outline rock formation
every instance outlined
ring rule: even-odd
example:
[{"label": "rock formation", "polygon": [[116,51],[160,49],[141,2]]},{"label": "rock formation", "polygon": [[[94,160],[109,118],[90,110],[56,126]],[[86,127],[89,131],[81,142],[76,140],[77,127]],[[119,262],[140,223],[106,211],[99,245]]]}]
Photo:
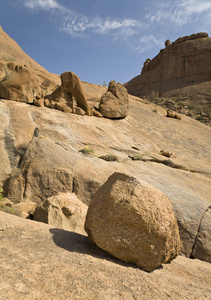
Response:
[{"label": "rock formation", "polygon": [[101,248],[116,257],[124,261],[134,263],[148,271],[152,271],[157,267],[164,263],[168,263],[178,255],[180,250],[180,242],[178,226],[170,201],[166,198],[164,194],[149,185],[123,173],[114,173],[98,191],[93,198],[89,206],[86,218],[85,229],[90,239]]},{"label": "rock formation", "polygon": [[61,193],[51,197],[44,201],[42,205],[38,206],[34,213],[34,220],[46,223],[53,226],[67,230],[80,233],[84,233],[84,228],[83,230],[86,215],[87,211],[87,207],[84,203],[79,200],[75,194],[71,193]]},{"label": "rock formation", "polygon": [[[103,118],[91,118],[74,114],[65,114],[57,109],[71,111],[72,107],[66,105],[71,99],[52,102],[44,96],[51,94],[62,84],[58,75],[49,73],[30,59],[9,37],[5,38],[5,34],[0,31],[0,41],[5,40],[6,50],[8,60],[3,60],[3,66],[0,70],[1,78],[16,72],[15,66],[21,64],[25,68],[36,75],[41,84],[43,96],[36,95],[34,103],[40,107],[21,102],[4,99],[0,99],[0,187],[4,187],[4,193],[13,201],[14,205],[25,202],[33,202],[40,206],[46,199],[59,193],[75,193],[79,199],[88,205],[92,197],[109,176],[115,172],[129,173],[133,176],[150,184],[165,194],[171,202],[178,222],[181,240],[183,244],[182,253],[188,257],[193,256],[197,258],[209,260],[210,254],[207,244],[209,232],[207,228],[207,211],[210,204],[210,187],[211,161],[210,128],[186,116],[179,121],[174,118],[165,118],[166,110],[145,100],[129,95],[130,105],[128,109],[128,119],[111,120]],[[97,115],[101,96],[106,91],[105,87],[82,82],[83,89],[90,106],[95,107]],[[13,61],[14,68],[10,69],[10,58],[15,59],[14,52],[21,61]],[[82,149],[87,148],[93,151],[94,155],[83,155]],[[169,158],[162,155],[161,149],[174,154]],[[116,157],[115,161],[107,161],[99,157]],[[50,107],[56,105],[57,110],[44,108],[43,105]],[[4,42],[0,48],[0,54],[4,51]],[[178,46],[184,43],[202,40],[196,39],[192,41],[181,42]],[[82,109],[77,107],[79,113],[85,113]]]},{"label": "rock formation", "polygon": [[[61,110],[65,112],[71,112],[79,114],[84,114],[91,115],[91,109],[88,102],[82,86],[81,82],[79,78],[75,73],[71,72],[66,72],[62,74],[61,73],[60,79],[61,77],[61,84],[57,89],[53,91],[53,93],[45,97],[45,98],[50,100],[50,103],[45,105],[47,106]],[[78,106],[79,107],[75,107],[73,103],[73,96]],[[84,113],[79,111],[79,109],[83,109]]]},{"label": "rock formation", "polygon": [[129,102],[128,101],[128,95],[127,91],[123,85],[112,80],[109,84],[108,89],[106,93],[102,95],[100,102],[99,109],[101,114],[105,117],[113,119],[123,118],[127,116]]},{"label": "rock formation", "polygon": [[171,44],[169,40],[165,42],[166,48],[161,50],[157,56],[151,60],[147,60],[144,65],[141,74],[132,79],[128,82],[125,85],[129,93],[141,97],[154,97],[191,96],[202,95],[210,104],[211,94],[210,92],[211,88],[211,39],[207,33],[199,33],[177,39],[176,41]]}]

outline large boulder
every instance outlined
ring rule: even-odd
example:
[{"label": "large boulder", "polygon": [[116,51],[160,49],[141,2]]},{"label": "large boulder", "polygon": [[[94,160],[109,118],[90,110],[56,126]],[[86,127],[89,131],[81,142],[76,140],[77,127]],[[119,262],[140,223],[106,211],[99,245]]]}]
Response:
[{"label": "large boulder", "polygon": [[38,206],[35,211],[33,219],[37,221],[43,222],[56,227],[75,232],[84,234],[84,226],[85,218],[87,211],[87,207],[84,203],[79,200],[75,194],[71,193],[61,193],[51,197],[46,200],[42,205]]},{"label": "large boulder", "polygon": [[40,83],[36,75],[29,69],[25,66],[21,65],[16,65],[13,63],[9,64],[7,64],[10,70],[10,72],[0,80],[0,98],[8,99],[13,100],[29,103],[33,103],[33,99],[37,96],[41,95]]},{"label": "large boulder", "polygon": [[157,267],[164,263],[168,263],[178,255],[180,250],[180,240],[177,222],[170,202],[166,196],[160,191],[145,183],[140,181],[134,177],[121,173],[114,173],[101,188],[97,191],[90,204],[87,215],[85,225],[85,229],[90,239],[100,247],[114,256],[124,261],[135,263],[147,271],[152,271]]},{"label": "large boulder", "polygon": [[85,94],[83,88],[83,87],[79,78],[75,73],[71,72],[65,72],[61,74],[61,83],[62,81],[61,87],[63,91],[72,95],[75,99],[77,103],[78,107],[79,107],[85,111],[87,115],[91,115],[91,110]]},{"label": "large boulder", "polygon": [[128,110],[129,102],[128,97],[128,93],[125,87],[120,83],[116,83],[115,81],[111,81],[109,84],[107,92],[102,95],[100,102],[99,109],[101,114],[105,117],[113,119],[123,118],[126,117]]}]

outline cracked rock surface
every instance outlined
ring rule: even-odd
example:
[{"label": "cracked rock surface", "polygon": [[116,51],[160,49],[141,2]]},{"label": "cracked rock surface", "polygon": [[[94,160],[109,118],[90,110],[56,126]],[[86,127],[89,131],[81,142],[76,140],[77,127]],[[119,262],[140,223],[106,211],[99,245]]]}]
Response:
[{"label": "cracked rock surface", "polygon": [[[0,181],[10,199],[16,203],[22,201],[32,201],[39,204],[45,201],[48,197],[53,196],[61,192],[74,192],[81,201],[88,205],[92,196],[113,172],[122,172],[136,177],[150,184],[164,193],[171,202],[178,222],[182,243],[182,253],[189,257],[192,253],[201,222],[202,216],[210,205],[211,165],[211,128],[185,116],[180,120],[172,119],[153,112],[148,102],[129,95],[129,107],[128,116],[121,120],[112,120],[101,118],[68,114],[49,108],[32,106],[24,103],[6,100],[0,100],[0,152],[1,156]],[[90,102],[99,104],[102,88],[95,85],[85,84],[87,96]],[[169,159],[158,154],[162,148],[174,154]],[[105,161],[98,157],[112,155],[116,157],[117,161]],[[88,149],[90,154],[82,154],[81,149]],[[136,155],[142,159],[135,160],[129,158]],[[199,257],[199,251],[195,251],[194,257]]]}]

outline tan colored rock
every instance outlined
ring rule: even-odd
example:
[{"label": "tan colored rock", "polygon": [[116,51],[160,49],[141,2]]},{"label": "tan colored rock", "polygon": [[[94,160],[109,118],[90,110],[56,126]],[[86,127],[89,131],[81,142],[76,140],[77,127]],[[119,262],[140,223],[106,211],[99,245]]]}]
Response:
[{"label": "tan colored rock", "polygon": [[[211,99],[211,62],[211,38],[205,33],[200,33],[185,37],[180,38],[164,49],[146,65],[146,62],[144,65],[141,74],[135,77],[125,84],[125,86],[130,94],[140,97],[171,97],[186,96],[196,98],[201,95],[204,100],[206,99],[204,106],[205,110],[209,108]],[[206,106],[206,101],[208,102]]]},{"label": "tan colored rock", "polygon": [[29,216],[32,215],[33,215],[35,211],[36,207],[36,203],[29,201],[25,202],[18,203],[12,206],[12,207],[15,211],[18,216],[26,219],[31,217]]},{"label": "tan colored rock", "polygon": [[111,81],[109,84],[108,89],[106,93],[102,95],[100,102],[99,109],[100,113],[105,117],[113,119],[123,118],[127,116],[128,108],[129,104],[128,95],[126,88],[121,84],[114,81]]},{"label": "tan colored rock", "polygon": [[20,171],[21,170],[15,170],[15,171],[11,176],[9,180],[9,183],[7,197],[8,199],[15,203],[18,203],[23,201],[23,197],[25,185],[25,180],[23,176]]},{"label": "tan colored rock", "polygon": [[92,107],[92,112],[93,116],[99,117],[103,117],[103,116],[100,112],[93,108]]},{"label": "tan colored rock", "polygon": [[85,94],[83,88],[83,87],[79,78],[75,73],[71,72],[64,72],[61,76],[60,75],[62,84],[61,86],[64,92],[71,94],[75,99],[77,103],[78,106],[85,111],[87,115],[91,115],[91,110]]},{"label": "tan colored rock", "polygon": [[169,157],[170,158],[171,157],[173,153],[169,151],[165,150],[160,150],[159,154],[163,156]]},{"label": "tan colored rock", "polygon": [[205,212],[202,218],[194,247],[193,248],[192,257],[198,258],[200,259],[208,262],[211,263],[211,205]]},{"label": "tan colored rock", "polygon": [[0,98],[8,99],[13,100],[20,101],[28,103],[33,103],[33,100],[37,95],[41,95],[41,91],[39,81],[36,75],[32,73],[29,69],[24,66],[20,65],[16,65],[13,71],[14,72],[11,72],[0,80]]},{"label": "tan colored rock", "polygon": [[210,299],[210,285],[211,271],[210,264],[196,259],[190,259],[179,256],[170,264],[163,265],[163,267],[153,272],[149,273],[110,257],[108,254],[91,244],[86,236],[56,228],[40,222],[35,222],[4,213],[0,211],[0,233],[1,241],[0,245],[1,261],[0,267],[1,289],[1,300],[26,299],[69,299],[73,300],[77,299],[94,300],[92,299],[113,300],[155,300],[182,300],[206,300]]},{"label": "tan colored rock", "polygon": [[165,41],[165,46],[167,47],[171,45],[171,43],[169,39]]},{"label": "tan colored rock", "polygon": [[67,230],[84,234],[84,224],[87,211],[87,207],[84,203],[79,200],[75,194],[71,193],[61,193],[51,197],[46,200],[42,205],[38,206],[34,214],[33,220],[47,223],[50,225]]},{"label": "tan colored rock", "polygon": [[170,202],[164,194],[151,186],[131,176],[120,173],[114,173],[101,188],[97,191],[90,204],[87,214],[85,225],[85,229],[90,239],[107,252],[120,259],[127,262],[132,262],[143,268],[144,270],[151,271],[157,267],[164,263],[168,263],[178,255],[180,250],[180,240],[177,222]]},{"label": "tan colored rock", "polygon": [[44,104],[44,100],[45,99],[42,98],[34,100],[34,105],[40,107],[44,107],[45,105]]}]

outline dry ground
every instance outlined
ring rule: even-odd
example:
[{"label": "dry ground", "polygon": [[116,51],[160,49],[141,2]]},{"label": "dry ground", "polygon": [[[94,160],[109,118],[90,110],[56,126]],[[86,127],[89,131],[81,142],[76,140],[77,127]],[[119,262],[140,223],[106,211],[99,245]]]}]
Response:
[{"label": "dry ground", "polygon": [[54,228],[42,223],[28,220],[0,212],[0,300],[15,299],[66,299],[115,299],[151,299],[172,299],[193,299],[197,300],[210,299],[211,293],[211,264],[197,260],[192,260],[180,256],[170,264],[157,269],[150,274],[131,264],[127,264],[111,257],[91,243],[86,236]]}]

